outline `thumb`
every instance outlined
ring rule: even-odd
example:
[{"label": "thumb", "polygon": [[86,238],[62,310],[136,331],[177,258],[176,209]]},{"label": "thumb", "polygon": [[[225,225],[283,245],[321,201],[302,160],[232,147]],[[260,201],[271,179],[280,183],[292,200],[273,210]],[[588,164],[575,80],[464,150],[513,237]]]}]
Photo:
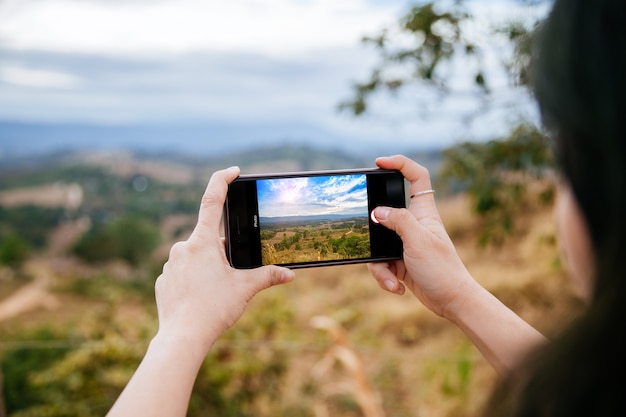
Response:
[{"label": "thumb", "polygon": [[410,231],[416,229],[414,228],[419,227],[419,223],[413,214],[407,208],[394,208],[381,206],[374,209],[374,217],[378,223],[396,232],[404,242],[406,237],[410,236]]},{"label": "thumb", "polygon": [[268,265],[256,269],[245,271],[249,279],[255,286],[254,291],[255,293],[274,286],[291,282],[295,277],[295,273],[290,269],[273,265]]}]

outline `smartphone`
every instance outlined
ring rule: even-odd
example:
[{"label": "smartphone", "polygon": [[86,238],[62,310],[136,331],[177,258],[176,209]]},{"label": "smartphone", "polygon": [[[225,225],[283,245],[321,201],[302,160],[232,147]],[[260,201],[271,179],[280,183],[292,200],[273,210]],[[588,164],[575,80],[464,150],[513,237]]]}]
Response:
[{"label": "smartphone", "polygon": [[241,175],[229,185],[224,214],[225,235],[227,256],[233,267],[243,269],[273,264],[296,268],[392,260],[402,258],[402,241],[396,233],[377,223],[371,213],[376,206],[406,207],[405,180],[399,171],[372,168],[360,169],[253,175]]}]

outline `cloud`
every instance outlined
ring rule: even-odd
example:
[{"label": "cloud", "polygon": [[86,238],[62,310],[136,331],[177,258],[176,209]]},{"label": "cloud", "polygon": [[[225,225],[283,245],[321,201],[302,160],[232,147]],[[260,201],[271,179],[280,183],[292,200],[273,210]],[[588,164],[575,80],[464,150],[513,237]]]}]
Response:
[{"label": "cloud", "polygon": [[304,1],[282,0],[240,0],[236,1],[200,0],[111,2],[100,1],[52,0],[33,2],[21,0],[5,0],[0,6],[0,13],[4,16],[0,30],[0,38],[5,46],[12,49],[86,53],[133,54],[185,53],[201,51],[226,51],[253,52],[280,56],[327,47],[340,47],[357,44],[362,34],[377,30],[390,23],[398,8],[395,2],[373,6],[364,0],[324,0]]},{"label": "cloud", "polygon": [[[0,0],[0,119],[9,120],[109,124],[143,124],[157,129],[163,125],[210,126],[208,140],[229,138],[233,145],[254,140],[267,141],[303,140],[359,152],[365,147],[377,147],[388,152],[400,152],[407,148],[445,146],[459,139],[504,133],[509,121],[504,117],[484,116],[470,128],[462,120],[464,112],[478,106],[464,96],[445,103],[427,99],[431,93],[423,89],[407,89],[394,97],[379,95],[372,103],[372,112],[357,119],[337,112],[337,103],[351,96],[350,83],[365,80],[376,61],[375,51],[360,45],[360,38],[393,24],[410,0],[225,0]],[[497,2],[487,2],[486,11],[495,10]],[[487,56],[491,65],[498,65],[497,59]]]},{"label": "cloud", "polygon": [[367,216],[367,198],[366,175],[329,176],[301,178],[274,179],[257,181],[259,200],[259,216],[264,217],[274,217],[304,215],[346,214]]},{"label": "cloud", "polygon": [[78,86],[81,82],[80,78],[68,73],[56,71],[26,68],[19,64],[13,65],[10,64],[0,67],[0,81],[10,84],[31,87],[54,88],[72,88]]}]

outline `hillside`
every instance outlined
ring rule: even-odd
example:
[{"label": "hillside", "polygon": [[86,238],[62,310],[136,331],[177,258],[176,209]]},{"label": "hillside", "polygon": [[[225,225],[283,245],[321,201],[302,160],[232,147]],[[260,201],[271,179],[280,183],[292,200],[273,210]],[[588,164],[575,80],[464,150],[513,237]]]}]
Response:
[{"label": "hillside", "polygon": [[[372,164],[338,154],[290,149],[275,149],[208,161],[115,153],[61,155],[38,162],[0,167],[0,237],[25,240],[29,249],[17,263],[0,267],[0,357],[4,379],[4,396],[8,416],[35,415],[46,406],[51,415],[68,415],[84,406],[82,415],[103,415],[136,366],[157,326],[152,287],[172,243],[186,237],[194,224],[198,200],[212,169],[237,163],[247,172],[355,167]],[[225,414],[229,410],[237,415],[344,416],[382,416],[458,416],[479,408],[496,378],[493,371],[456,328],[425,310],[410,296],[397,297],[380,290],[363,265],[298,270],[294,283],[259,294],[242,320],[219,341],[198,378],[189,415]],[[465,195],[437,195],[439,209],[459,252],[476,278],[509,306],[548,335],[556,334],[581,304],[568,285],[559,259],[550,207],[531,207],[518,221],[517,231],[502,246],[478,247],[479,224]],[[156,229],[159,243],[147,254],[106,246],[107,239],[152,236]],[[105,229],[96,252],[74,252],[78,241]],[[127,223],[116,236],[116,220],[128,220],[130,214],[141,223]],[[267,164],[271,154],[277,164]],[[366,405],[363,398],[375,399]],[[40,224],[32,224],[33,215]]]}]

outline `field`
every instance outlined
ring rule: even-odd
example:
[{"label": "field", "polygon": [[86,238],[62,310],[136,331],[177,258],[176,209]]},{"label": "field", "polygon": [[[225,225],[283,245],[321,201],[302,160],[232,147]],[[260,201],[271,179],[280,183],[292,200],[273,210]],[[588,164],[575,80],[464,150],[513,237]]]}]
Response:
[{"label": "field", "polygon": [[349,218],[340,220],[314,220],[272,223],[264,223],[261,218],[261,239],[263,254],[263,264],[281,264],[303,262],[338,260],[364,258],[371,255],[370,246],[368,220],[361,218]]},{"label": "field", "polygon": [[[243,318],[218,341],[199,375],[188,415],[343,417],[423,416],[444,417],[470,415],[480,408],[496,381],[496,374],[455,326],[431,314],[409,294],[400,297],[381,290],[362,264],[297,270],[295,282],[260,293],[251,303]],[[45,245],[32,249],[20,265],[0,267],[0,357],[4,387],[1,405],[9,416],[48,415],[103,416],[136,367],[157,326],[153,286],[173,242],[186,238],[194,224],[198,200],[207,177],[191,179],[192,187],[157,182],[137,164],[126,163],[135,169],[120,172],[100,160],[97,165],[108,167],[103,178],[82,170],[74,182],[83,190],[79,211],[70,204],[62,221],[49,226]],[[481,247],[477,244],[482,225],[471,210],[467,195],[437,195],[438,208],[458,251],[475,278],[502,301],[548,336],[556,335],[581,307],[581,302],[567,280],[565,268],[560,262],[551,207],[529,205],[516,221],[515,231],[500,245]],[[71,248],[102,215],[103,206],[111,218],[116,209],[138,210],[157,224],[161,240],[146,258],[116,257],[90,262],[73,253]],[[279,252],[304,251],[322,241],[322,231],[281,227],[268,241],[274,246],[286,239],[291,244]],[[325,237],[327,242],[366,235],[360,225],[343,221]],[[0,189],[0,201],[26,201],[30,188],[46,186],[40,182]],[[132,178],[140,174],[150,178],[150,188],[138,194],[123,194],[121,190],[132,190]],[[50,205],[63,206],[65,187],[46,187]],[[47,175],[50,184],[58,182],[59,175]],[[167,168],[179,182],[174,165]],[[167,206],[169,211],[155,210]]]}]

